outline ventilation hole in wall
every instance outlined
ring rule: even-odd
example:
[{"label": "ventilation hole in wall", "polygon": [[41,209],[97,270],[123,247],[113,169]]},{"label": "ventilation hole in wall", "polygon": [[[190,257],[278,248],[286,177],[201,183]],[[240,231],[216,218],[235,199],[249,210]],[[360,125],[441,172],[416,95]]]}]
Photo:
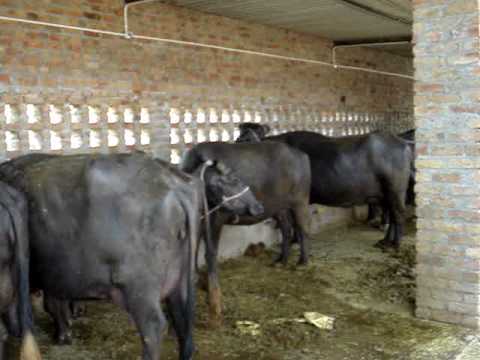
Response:
[{"label": "ventilation hole in wall", "polygon": [[4,108],[4,113],[6,120],[6,124],[12,124],[18,121],[18,113],[16,109],[12,105],[8,104],[6,104]]},{"label": "ventilation hole in wall", "polygon": [[30,130],[28,130],[28,145],[30,150],[41,150],[42,148],[42,142],[40,134],[37,133],[37,132]]},{"label": "ventilation hole in wall", "polygon": [[17,133],[10,131],[5,131],[5,135],[6,149],[8,151],[18,151],[19,149],[19,137]]},{"label": "ventilation hole in wall", "polygon": [[171,150],[170,159],[171,163],[175,164],[179,164],[181,160],[178,149],[173,149]]},{"label": "ventilation hole in wall", "polygon": [[205,131],[203,129],[199,129],[198,131],[197,129],[197,142],[199,143],[208,141],[207,140],[207,136],[206,138]]},{"label": "ventilation hole in wall", "polygon": [[150,134],[147,130],[143,129],[141,131],[140,137],[140,141],[141,145],[150,145],[151,140],[150,135]]},{"label": "ventilation hole in wall", "polygon": [[183,136],[184,138],[184,142],[185,144],[189,144],[193,142],[193,137],[189,129],[186,129]]},{"label": "ventilation hole in wall", "polygon": [[209,141],[214,141],[212,142],[219,141],[219,138],[217,129],[210,129],[209,134]]},{"label": "ventilation hole in wall", "polygon": [[125,129],[124,136],[125,145],[128,146],[132,146],[136,144],[136,141],[134,133],[131,129]]},{"label": "ventilation hole in wall", "polygon": [[233,139],[237,139],[240,134],[240,132],[239,128],[235,128],[233,131]]},{"label": "ventilation hole in wall", "polygon": [[184,114],[184,123],[188,124],[192,122],[192,117],[193,119],[192,113],[188,110],[186,110]]},{"label": "ventilation hole in wall", "polygon": [[229,123],[230,121],[230,115],[228,111],[227,110],[223,110],[221,116],[221,122],[224,123]]},{"label": "ventilation hole in wall", "polygon": [[62,141],[60,136],[57,132],[53,131],[50,131],[50,149],[53,150],[61,150],[62,148]]},{"label": "ventilation hole in wall", "polygon": [[81,116],[79,108],[76,106],[68,103],[67,108],[70,114],[71,123],[80,123],[81,121]]},{"label": "ventilation hole in wall", "polygon": [[170,124],[177,124],[181,121],[180,120],[179,110],[175,108],[171,108],[169,114],[170,120]]},{"label": "ventilation hole in wall", "polygon": [[276,123],[279,121],[279,117],[277,112],[274,112],[272,117],[272,121]]},{"label": "ventilation hole in wall", "polygon": [[197,114],[196,121],[198,123],[205,123],[206,119],[206,116],[204,110],[200,108],[200,109],[197,110]]},{"label": "ventilation hole in wall", "polygon": [[81,148],[83,143],[82,139],[81,134],[77,132],[73,132],[70,137],[70,147],[73,149],[77,149]]},{"label": "ventilation hole in wall", "polygon": [[249,111],[245,111],[244,114],[244,122],[252,122],[252,116],[250,112]]},{"label": "ventilation hole in wall", "polygon": [[94,124],[99,122],[99,112],[98,108],[92,107],[93,106],[88,106],[88,114],[89,122],[90,124]]},{"label": "ventilation hole in wall", "polygon": [[140,117],[140,123],[145,124],[150,123],[150,114],[148,108],[141,108]]},{"label": "ventilation hole in wall", "polygon": [[63,121],[63,117],[61,109],[54,105],[49,105],[49,115],[50,123],[53,124],[59,124]]},{"label": "ventilation hole in wall", "polygon": [[40,114],[39,110],[37,106],[32,104],[27,104],[26,108],[27,122],[27,123],[32,124],[38,123],[40,120]]},{"label": "ventilation hole in wall", "polygon": [[254,122],[256,123],[260,123],[262,119],[261,114],[259,112],[255,112],[254,118]]},{"label": "ventilation hole in wall", "polygon": [[212,123],[217,123],[218,121],[218,117],[217,113],[215,109],[211,108],[209,112],[209,122]]},{"label": "ventilation hole in wall", "polygon": [[222,132],[221,136],[221,140],[226,142],[230,140],[230,136],[229,132],[225,129],[223,129]]},{"label": "ventilation hole in wall", "polygon": [[233,113],[232,118],[233,123],[237,123],[241,122],[241,117],[238,111],[236,109]]},{"label": "ventilation hole in wall", "polygon": [[107,142],[109,147],[115,147],[119,145],[120,144],[120,140],[117,132],[113,130],[109,129],[107,135]]},{"label": "ventilation hole in wall", "polygon": [[90,130],[89,133],[89,147],[93,148],[97,148],[100,147],[101,143],[100,134],[99,132],[94,130]]},{"label": "ventilation hole in wall", "polygon": [[130,108],[126,108],[124,111],[124,123],[133,123],[135,118],[135,115],[132,109]]},{"label": "ventilation hole in wall", "polygon": [[177,144],[181,141],[180,140],[178,133],[178,129],[174,128],[171,128],[170,131],[170,144]]},{"label": "ventilation hole in wall", "polygon": [[119,117],[118,113],[116,109],[112,107],[109,107],[107,113],[107,122],[110,123],[116,123],[119,121]]}]

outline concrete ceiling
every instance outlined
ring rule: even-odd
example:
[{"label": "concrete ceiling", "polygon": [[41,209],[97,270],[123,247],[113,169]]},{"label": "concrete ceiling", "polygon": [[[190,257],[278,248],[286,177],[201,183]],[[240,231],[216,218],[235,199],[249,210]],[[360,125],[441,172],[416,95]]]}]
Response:
[{"label": "concrete ceiling", "polygon": [[[319,36],[330,39],[338,44],[400,40],[410,40],[412,31],[412,0],[164,0],[164,2],[208,13],[220,15],[245,21],[278,27],[295,31]],[[402,55],[411,56],[411,45],[389,45],[385,50],[395,52]]]}]

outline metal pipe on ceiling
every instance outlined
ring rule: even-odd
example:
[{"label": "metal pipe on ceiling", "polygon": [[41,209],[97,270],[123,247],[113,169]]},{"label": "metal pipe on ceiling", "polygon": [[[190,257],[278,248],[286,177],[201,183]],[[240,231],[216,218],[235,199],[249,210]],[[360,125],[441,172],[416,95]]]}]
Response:
[{"label": "metal pipe on ceiling", "polygon": [[124,29],[125,37],[130,38],[129,25],[128,18],[128,14],[130,7],[132,7],[136,5],[144,4],[154,2],[159,0],[139,0],[137,1],[133,1],[129,2],[124,5]]},{"label": "metal pipe on ceiling", "polygon": [[227,47],[195,42],[185,41],[173,39],[137,35],[130,31],[128,27],[128,9],[132,6],[157,1],[159,0],[141,0],[135,2],[124,4],[124,32],[122,33],[83,27],[72,26],[40,21],[17,18],[12,17],[0,16],[0,20],[14,22],[18,22],[57,28],[62,28],[77,31],[82,31],[126,38],[161,42],[194,47],[206,48],[225,51],[244,54],[253,55],[282,60],[296,62],[325,66],[331,67],[338,69],[352,70],[402,78],[413,80],[413,76],[409,75],[371,69],[353,66],[341,65],[324,61],[288,56],[279,55],[257,51]]}]

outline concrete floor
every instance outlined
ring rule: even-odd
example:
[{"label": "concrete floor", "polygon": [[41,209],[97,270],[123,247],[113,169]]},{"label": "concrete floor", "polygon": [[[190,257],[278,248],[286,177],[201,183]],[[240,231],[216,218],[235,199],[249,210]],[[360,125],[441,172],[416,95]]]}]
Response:
[{"label": "concrete floor", "polygon": [[[236,359],[295,360],[381,360],[385,359],[440,360],[480,360],[480,339],[474,331],[450,325],[420,320],[412,316],[414,305],[414,278],[413,265],[415,257],[413,242],[414,229],[411,224],[399,254],[383,253],[372,246],[383,235],[377,230],[359,225],[317,233],[312,242],[312,260],[309,266],[299,269],[295,265],[298,253],[294,252],[287,267],[270,267],[273,252],[264,252],[255,257],[243,257],[225,262],[221,267],[221,278],[225,303],[225,319],[223,327],[215,330],[208,329],[205,296],[202,291],[198,291],[197,320],[195,338],[197,349],[196,360]],[[45,360],[54,359],[90,360],[97,359],[140,359],[141,350],[135,329],[128,321],[127,316],[108,304],[93,303],[88,305],[88,316],[75,321],[73,331],[75,340],[72,346],[62,347],[53,345],[51,341],[52,326],[50,320],[37,308],[40,344]],[[335,318],[334,330],[321,330],[309,324],[287,321],[302,317],[306,311],[315,311]],[[175,340],[170,336],[166,336],[163,359],[177,359]],[[246,320],[259,324],[259,334],[242,333],[236,322]]]}]

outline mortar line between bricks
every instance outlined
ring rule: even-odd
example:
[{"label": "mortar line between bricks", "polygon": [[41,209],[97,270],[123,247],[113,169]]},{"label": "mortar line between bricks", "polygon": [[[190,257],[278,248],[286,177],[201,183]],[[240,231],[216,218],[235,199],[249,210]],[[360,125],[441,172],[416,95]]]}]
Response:
[{"label": "mortar line between bricks", "polygon": [[163,38],[138,35],[131,33],[122,33],[104,30],[66,25],[58,24],[47,22],[2,16],[0,14],[0,20],[7,21],[24,23],[57,28],[62,28],[71,30],[88,32],[121,37],[128,39],[134,39],[154,41],[189,46],[213,49],[259,56],[289,61],[306,63],[331,67],[335,69],[340,69],[360,71],[365,72],[414,80],[413,76],[402,74],[359,67],[346,65],[335,64],[328,62],[317,60],[294,57],[267,53],[251,50],[241,49],[201,43]]}]

